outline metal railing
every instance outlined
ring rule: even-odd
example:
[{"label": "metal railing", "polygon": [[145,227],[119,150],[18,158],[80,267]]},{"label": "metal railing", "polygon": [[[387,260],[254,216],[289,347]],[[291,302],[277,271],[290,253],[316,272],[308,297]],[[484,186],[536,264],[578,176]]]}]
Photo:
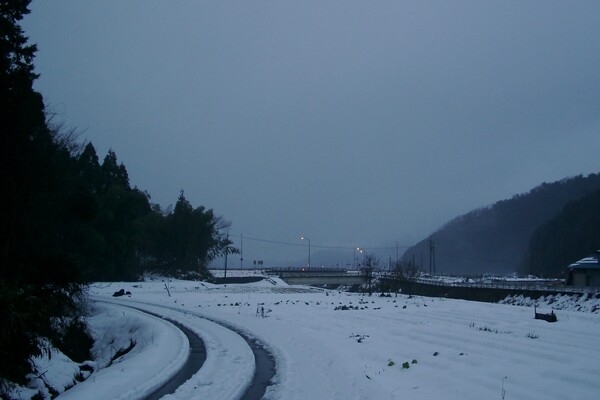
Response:
[{"label": "metal railing", "polygon": [[[318,267],[279,267],[277,268],[264,269],[264,273],[271,275],[275,275],[283,273],[304,273],[308,274],[325,273],[337,273],[343,275],[347,274],[349,270],[345,268]],[[361,271],[352,271],[352,273],[356,273]]]},{"label": "metal railing", "polygon": [[409,278],[401,279],[392,274],[381,274],[379,278],[394,280],[400,280],[422,284],[437,286],[450,287],[479,288],[486,289],[504,289],[518,291],[538,291],[558,293],[600,293],[600,287],[589,287],[567,286],[560,281],[503,281],[481,282],[451,282],[433,279],[413,278]]}]

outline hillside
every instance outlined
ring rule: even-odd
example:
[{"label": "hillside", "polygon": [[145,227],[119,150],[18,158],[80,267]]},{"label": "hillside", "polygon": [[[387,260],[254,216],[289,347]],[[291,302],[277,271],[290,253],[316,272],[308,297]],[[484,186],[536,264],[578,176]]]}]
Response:
[{"label": "hillside", "polygon": [[564,267],[592,253],[600,248],[600,189],[575,201],[569,202],[556,217],[538,227],[530,238],[526,262],[532,272],[539,275],[559,275],[564,272]]},{"label": "hillside", "polygon": [[[551,183],[544,183],[527,193],[516,195],[510,199],[500,201],[490,206],[477,209],[454,219],[432,234],[435,249],[434,256],[436,272],[450,274],[454,273],[473,274],[493,273],[504,274],[520,271],[529,272],[523,261],[526,254],[530,238],[536,229],[553,218],[570,202],[578,200],[600,188],[600,174],[591,174],[587,176],[578,176]],[[408,262],[414,260],[419,265],[423,264],[424,271],[430,271],[430,245],[429,236],[407,250],[403,256],[403,261]]]}]

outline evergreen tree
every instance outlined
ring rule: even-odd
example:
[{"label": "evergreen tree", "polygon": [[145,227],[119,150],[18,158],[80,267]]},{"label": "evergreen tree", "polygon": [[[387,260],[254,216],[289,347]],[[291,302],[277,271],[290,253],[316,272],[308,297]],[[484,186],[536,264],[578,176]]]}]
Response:
[{"label": "evergreen tree", "polygon": [[[141,274],[140,250],[145,247],[143,230],[144,228],[143,219],[152,211],[146,194],[137,189],[130,189],[127,170],[123,164],[119,164],[115,153],[111,149],[108,153],[99,169],[100,192],[97,197],[98,205],[98,214],[95,219],[94,226],[95,231],[86,238],[91,241],[85,245],[91,251],[92,257],[87,258],[85,276],[87,280],[138,280]],[[88,164],[94,172],[93,154],[90,148],[87,155],[93,160]],[[96,176],[92,172],[90,177]]]},{"label": "evergreen tree", "polygon": [[570,202],[552,219],[538,228],[531,237],[527,255],[523,268],[532,274],[545,276],[566,278],[567,266],[600,249],[600,190],[599,190],[585,196],[577,201]]},{"label": "evergreen tree", "polygon": [[100,163],[95,149],[92,143],[87,143],[78,158],[78,166],[82,180],[89,185],[88,187],[91,192],[96,193],[100,193],[102,186],[102,179],[101,181],[102,173]]},{"label": "evergreen tree", "polygon": [[[70,183],[72,167],[70,149],[66,147],[67,142],[59,141],[60,135],[49,128],[45,120],[43,98],[32,87],[35,77],[33,62],[36,45],[28,45],[19,22],[28,11],[29,0],[0,1],[0,97],[2,106],[0,110],[0,177],[4,190],[0,200],[3,211],[0,215],[0,342],[0,378],[22,383],[26,373],[31,370],[30,357],[44,351],[40,337],[46,337],[56,344],[63,340],[68,326],[76,324],[81,314],[76,299],[81,290],[77,265],[66,249],[63,237],[77,217],[69,201],[73,192]],[[5,381],[0,380],[1,392]]]},{"label": "evergreen tree", "polygon": [[123,164],[118,164],[116,154],[111,150],[109,150],[101,166],[101,173],[102,191],[105,192],[112,186],[121,186],[125,188],[129,188],[129,179],[127,171]]},{"label": "evergreen tree", "polygon": [[[155,263],[158,268],[171,273],[178,271],[196,271],[204,275],[210,261],[223,254],[231,243],[223,235],[221,231],[229,227],[229,223],[214,214],[213,210],[208,210],[201,206],[195,209],[186,198],[182,189],[172,212],[166,215],[162,229],[155,225],[154,231],[161,239],[161,244],[155,247],[150,252]],[[153,242],[157,244],[157,239]]]},{"label": "evergreen tree", "polygon": [[163,269],[195,271],[226,250],[229,243],[220,232],[229,224],[203,207],[193,208],[182,192],[173,211],[162,211],[160,207],[151,205],[147,193],[131,187],[125,166],[118,162],[116,154],[110,149],[101,165],[92,143],[80,146],[73,132],[51,126],[45,118],[43,97],[33,90],[35,45],[29,45],[18,23],[28,11],[29,0],[0,1],[0,142],[0,178],[4,189],[0,201],[4,211],[0,215],[0,358],[0,397],[5,395],[5,382],[25,383],[25,375],[32,371],[31,357],[42,354],[45,350],[42,338],[48,338],[53,345],[66,347],[71,332],[84,330],[80,300],[84,283],[97,280],[137,280],[145,268],[157,265]]}]

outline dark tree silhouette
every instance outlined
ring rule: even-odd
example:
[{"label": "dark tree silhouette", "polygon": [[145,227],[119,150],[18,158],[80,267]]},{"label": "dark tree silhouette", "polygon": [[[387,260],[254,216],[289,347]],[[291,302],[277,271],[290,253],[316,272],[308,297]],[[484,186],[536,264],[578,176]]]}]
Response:
[{"label": "dark tree silhouette", "polygon": [[0,177],[3,187],[0,203],[3,211],[0,215],[0,356],[0,377],[17,382],[23,382],[26,373],[31,370],[30,357],[41,354],[45,349],[39,337],[48,338],[54,345],[64,340],[67,327],[76,324],[80,311],[76,300],[81,291],[80,277],[75,259],[65,250],[68,246],[62,240],[79,217],[71,202],[74,189],[69,186],[72,182],[70,149],[59,133],[49,128],[45,116],[42,96],[31,88],[36,77],[32,61],[36,50],[35,45],[29,45],[18,22],[28,13],[28,0],[2,1],[0,5],[0,94],[1,101],[0,114]]},{"label": "dark tree silhouette", "polygon": [[31,357],[43,354],[49,343],[73,354],[80,353],[69,344],[72,337],[85,335],[84,313],[82,300],[84,284],[91,281],[137,280],[146,269],[158,267],[163,270],[205,271],[210,261],[230,248],[230,243],[221,232],[230,224],[202,206],[195,208],[185,199],[182,191],[173,211],[163,212],[158,205],[152,205],[148,194],[130,186],[127,170],[114,153],[111,149],[100,164],[93,144],[80,145],[76,133],[59,125],[53,125],[45,115],[43,97],[33,90],[35,45],[29,45],[18,23],[28,11],[29,0],[0,1],[0,178],[3,188],[0,204],[3,211],[0,215],[0,360],[0,397],[6,397],[6,382],[24,383],[26,374],[32,371]]},{"label": "dark tree silhouette", "polygon": [[524,262],[523,268],[537,275],[566,278],[567,266],[600,249],[600,189],[578,200],[567,204],[558,215],[538,228],[533,234],[530,241],[527,255]]}]

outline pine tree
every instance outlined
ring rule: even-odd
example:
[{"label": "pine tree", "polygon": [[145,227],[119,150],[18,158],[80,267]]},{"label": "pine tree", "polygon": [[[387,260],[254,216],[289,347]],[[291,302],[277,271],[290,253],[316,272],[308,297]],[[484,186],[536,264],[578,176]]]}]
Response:
[{"label": "pine tree", "polygon": [[72,189],[66,187],[72,176],[71,155],[66,147],[54,140],[59,137],[46,123],[42,96],[33,90],[33,82],[37,76],[34,72],[33,59],[36,49],[35,45],[29,45],[18,22],[28,13],[29,0],[0,1],[0,181],[4,187],[0,202],[3,211],[0,215],[0,357],[0,396],[4,389],[4,379],[23,383],[26,374],[31,370],[30,357],[43,351],[39,337],[46,337],[56,344],[64,338],[65,328],[78,320],[80,314],[76,297],[81,291],[77,266],[62,239],[75,217],[69,207]]},{"label": "pine tree", "polygon": [[112,186],[121,186],[125,188],[129,188],[129,179],[127,171],[123,164],[118,164],[116,154],[111,150],[108,151],[101,166],[102,191],[104,192]]},{"label": "pine tree", "polygon": [[80,172],[80,176],[83,181],[89,185],[88,189],[94,193],[99,193],[102,186],[101,178],[102,174],[100,163],[95,149],[92,143],[87,143],[78,158],[78,168]]}]

